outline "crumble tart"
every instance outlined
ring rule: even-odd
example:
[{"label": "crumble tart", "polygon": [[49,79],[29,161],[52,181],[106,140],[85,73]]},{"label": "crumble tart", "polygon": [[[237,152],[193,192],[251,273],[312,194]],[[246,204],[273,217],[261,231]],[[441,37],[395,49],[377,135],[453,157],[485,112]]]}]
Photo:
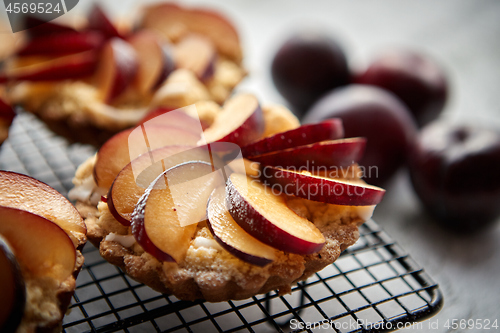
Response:
[{"label": "crumble tart", "polygon": [[[134,279],[160,292],[173,295],[182,300],[202,299],[213,302],[242,299],[275,290],[282,294],[291,291],[291,285],[305,279],[335,261],[343,250],[356,242],[359,237],[358,226],[371,217],[375,203],[363,206],[331,204],[313,201],[293,195],[279,195],[286,210],[311,229],[317,231],[323,243],[312,252],[279,250],[272,242],[265,243],[273,248],[270,262],[253,264],[230,251],[214,233],[209,216],[201,219],[191,230],[184,245],[185,251],[180,256],[170,257],[151,248],[151,239],[139,240],[138,235],[128,220],[117,217],[117,208],[111,195],[119,176],[112,185],[99,187],[94,179],[98,155],[90,158],[77,169],[73,182],[76,186],[70,193],[88,228],[88,238],[99,250],[102,257],[120,268]],[[279,106],[257,107],[245,120],[241,120],[245,125],[251,117],[263,121],[263,126],[259,126],[260,139],[281,140],[281,148],[294,144],[285,138],[300,131],[299,122],[287,109]],[[334,172],[303,173],[313,178],[327,178],[337,182],[363,185],[360,168],[351,161]],[[268,189],[262,182],[262,165],[244,158],[234,167],[230,165],[231,170],[242,177],[254,181]],[[142,189],[142,198],[132,191],[126,191],[128,197],[133,197],[132,204],[135,208],[132,217],[132,224],[145,216],[143,203],[147,199],[156,183],[164,173],[183,165],[177,165],[163,172],[155,181],[148,181],[149,189]],[[236,101],[245,101],[246,105],[239,105],[241,111],[253,101],[252,97],[245,96],[226,102],[222,111],[218,113],[212,127],[222,123],[230,126],[225,120]],[[238,135],[227,135],[224,131],[218,135],[226,140],[244,140]],[[236,131],[254,130],[243,125],[236,125]],[[161,211],[158,221],[167,219]],[[209,159],[217,166],[217,157]],[[206,164],[206,162],[196,161],[190,163]],[[308,135],[299,135],[304,141]],[[126,167],[120,172],[129,172]],[[256,244],[263,240],[255,239]],[[334,138],[339,138],[339,131]]]},{"label": "crumble tart", "polygon": [[[9,248],[19,268],[19,279],[23,284],[24,304],[19,323],[15,332],[60,332],[62,328],[62,320],[67,310],[76,286],[76,279],[85,261],[81,251],[87,240],[86,234],[87,230],[80,214],[66,198],[49,186],[29,176],[7,171],[0,171],[0,207],[2,214],[2,221],[0,227],[0,234]],[[44,198],[43,204],[39,200],[40,196]],[[7,273],[2,270],[2,275]]]},{"label": "crumble tart", "polygon": [[[241,64],[241,48],[238,35],[230,22],[218,13],[202,9],[182,7],[169,3],[162,3],[145,9],[135,29],[115,26],[109,21],[114,33],[110,35],[108,30],[94,26],[93,15],[106,15],[96,4],[88,19],[89,23],[76,29],[65,27],[51,35],[34,34],[8,59],[0,76],[0,83],[5,83],[12,103],[19,105],[45,122],[51,130],[74,142],[89,143],[98,147],[115,133],[138,124],[148,112],[160,107],[175,109],[203,101],[212,101],[220,105],[225,101],[239,82],[247,75]],[[170,27],[165,28],[156,20],[164,20],[152,14],[163,11],[175,7],[175,14],[170,19],[174,24],[175,34]],[[54,50],[41,50],[37,43],[48,42],[54,44]],[[215,17],[216,33],[204,28],[207,24],[212,24]],[[230,44],[222,39],[231,36]]]},{"label": "crumble tart", "polygon": [[[134,279],[149,286],[159,292],[175,295],[179,299],[189,300],[204,299],[212,302],[243,299],[277,289],[281,294],[290,292],[292,284],[301,281],[335,261],[343,250],[356,242],[359,237],[358,226],[364,222],[367,216],[359,212],[357,207],[332,205],[313,202],[305,199],[290,197],[287,203],[296,213],[308,219],[317,226],[326,239],[325,245],[319,252],[309,255],[299,255],[276,250],[276,260],[264,267],[259,267],[240,260],[222,248],[214,239],[205,222],[199,223],[195,234],[190,243],[185,259],[181,262],[161,262],[142,248],[135,240],[130,228],[119,223],[110,212],[107,204],[103,201],[95,202],[100,193],[106,193],[106,189],[94,187],[92,193],[97,193],[91,203],[92,194],[85,200],[78,200],[76,206],[84,218],[88,231],[88,238],[99,250],[102,257],[120,268]],[[95,157],[92,157],[79,167],[73,183],[77,186],[91,182]]]}]

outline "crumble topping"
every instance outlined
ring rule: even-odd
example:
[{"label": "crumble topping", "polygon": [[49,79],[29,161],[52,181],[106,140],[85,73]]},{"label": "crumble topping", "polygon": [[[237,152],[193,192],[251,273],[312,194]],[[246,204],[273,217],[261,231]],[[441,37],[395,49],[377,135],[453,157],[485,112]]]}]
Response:
[{"label": "crumble topping", "polygon": [[62,319],[69,304],[75,289],[76,283],[75,278],[83,264],[84,258],[80,251],[77,251],[77,255],[74,272],[61,283],[52,277],[44,276],[37,276],[33,274],[21,264],[22,275],[25,283],[26,293],[26,302],[21,323],[15,333],[50,332],[60,332],[62,328]]},{"label": "crumble topping", "polygon": [[210,99],[210,94],[205,86],[196,76],[192,71],[185,69],[177,69],[169,75],[166,81],[158,90],[153,98],[151,105],[153,107],[162,106],[166,106],[174,108],[179,108],[185,106],[190,105],[202,100],[206,100]]},{"label": "crumble topping", "polygon": [[206,82],[208,90],[212,97],[214,101],[220,104],[227,100],[235,86],[245,77],[247,73],[239,66],[235,63],[226,59],[218,59],[218,63],[216,64],[215,71],[213,78]]},{"label": "crumble topping", "polygon": [[262,108],[263,115],[265,126],[263,137],[267,137],[272,135],[297,128],[300,126],[300,123],[296,116],[289,110],[285,107],[280,105],[264,105]]}]

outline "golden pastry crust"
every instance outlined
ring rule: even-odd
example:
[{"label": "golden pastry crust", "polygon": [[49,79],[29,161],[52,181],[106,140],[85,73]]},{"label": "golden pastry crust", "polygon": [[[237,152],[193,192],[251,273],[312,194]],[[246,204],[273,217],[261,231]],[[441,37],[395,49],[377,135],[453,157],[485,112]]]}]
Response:
[{"label": "golden pastry crust", "polygon": [[[292,284],[305,279],[335,261],[343,250],[355,243],[359,236],[358,227],[363,221],[359,216],[355,207],[330,205],[293,197],[289,197],[288,205],[298,214],[307,218],[317,226],[326,238],[326,245],[317,253],[309,255],[298,255],[276,250],[276,260],[264,267],[254,266],[235,257],[217,245],[204,222],[199,223],[198,228],[191,242],[184,261],[178,263],[162,262],[145,252],[138,243],[124,245],[119,241],[110,239],[117,235],[132,237],[130,227],[126,227],[117,222],[108,209],[107,204],[101,201],[97,205],[82,201],[77,202],[76,206],[85,220],[88,238],[100,251],[101,256],[111,263],[119,267],[134,279],[160,292],[174,295],[178,298],[186,300],[204,299],[211,302],[242,299],[274,290],[284,293],[290,292]],[[81,184],[91,177],[95,158],[91,158],[78,168],[74,183]]]},{"label": "golden pastry crust", "polygon": [[84,258],[80,250],[77,250],[77,257],[75,267],[73,274],[60,284],[56,283],[52,278],[31,276],[23,273],[26,286],[26,304],[23,317],[16,333],[51,332],[61,332],[62,328],[62,320],[70,303],[76,287],[76,279],[83,265]]},{"label": "golden pastry crust", "polygon": [[265,125],[265,129],[263,137],[267,137],[275,134],[294,129],[300,126],[300,123],[296,116],[289,110],[285,107],[280,105],[264,105],[262,108]]},{"label": "golden pastry crust", "polygon": [[76,287],[76,279],[84,263],[84,257],[81,252],[81,250],[87,241],[85,234],[81,233],[74,233],[78,242],[76,245],[76,260],[73,274],[60,283],[49,277],[38,277],[30,274],[28,270],[21,268],[26,287],[26,303],[24,313],[21,322],[15,333],[24,333],[43,332],[52,333],[61,332],[62,328],[62,320],[67,310]]}]

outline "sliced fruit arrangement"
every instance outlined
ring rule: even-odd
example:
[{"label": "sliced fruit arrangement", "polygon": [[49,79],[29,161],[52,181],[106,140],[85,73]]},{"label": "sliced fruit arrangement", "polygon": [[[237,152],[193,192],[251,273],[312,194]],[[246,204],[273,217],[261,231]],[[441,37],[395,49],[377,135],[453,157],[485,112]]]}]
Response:
[{"label": "sliced fruit arrangement", "polygon": [[180,262],[185,255],[197,227],[197,222],[204,220],[206,212],[206,204],[209,196],[214,188],[223,184],[223,178],[220,172],[213,172],[212,164],[204,162],[188,162],[171,168],[160,174],[145,192],[138,202],[132,217],[132,232],[140,245],[148,252],[166,261],[173,261]]},{"label": "sliced fruit arrangement", "polygon": [[[151,151],[151,154],[143,154],[132,161],[123,168],[115,179],[108,193],[107,200],[109,209],[115,218],[121,223],[125,225],[130,225],[131,217],[135,205],[143,194],[148,186],[157,178],[159,174],[177,165],[191,161],[201,161],[209,163],[218,157],[212,155],[206,147],[180,146],[173,145],[167,146]],[[221,164],[221,162],[215,162],[214,165]]]},{"label": "sliced fruit arrangement", "polygon": [[286,168],[293,168],[301,170],[305,169],[311,171],[319,168],[346,167],[360,160],[363,155],[366,142],[365,138],[352,138],[348,139],[330,140],[303,146],[299,146],[283,150],[275,151],[266,154],[248,157],[252,160],[265,165],[276,166]]},{"label": "sliced fruit arrangement", "polygon": [[[115,105],[124,91],[129,90],[139,95],[147,102],[150,98],[176,68],[190,69],[200,80],[207,81],[213,77],[219,53],[230,58],[239,66],[241,58],[241,50],[238,36],[234,27],[222,16],[213,12],[187,8],[172,4],[160,4],[154,15],[150,12],[155,7],[148,7],[145,15],[134,29],[129,26],[114,24],[100,5],[96,3],[91,9],[84,23],[75,28],[54,22],[41,24],[40,19],[28,15],[25,19],[25,27],[33,27],[27,30],[27,41],[22,43],[6,63],[0,74],[0,82],[80,80],[94,85],[99,91],[99,95],[103,102]],[[179,28],[177,38],[172,38],[171,29],[159,29],[158,26],[166,23]],[[159,12],[163,17],[156,17]],[[30,65],[24,66],[27,61]]]},{"label": "sliced fruit arrangement", "polygon": [[320,123],[304,125],[292,130],[280,133],[270,136],[249,144],[241,148],[243,156],[247,157],[256,156],[271,152],[278,151],[328,140],[333,140],[342,138],[344,134],[341,120],[337,119],[329,119]]},{"label": "sliced fruit arrangement", "polygon": [[156,90],[161,85],[176,66],[172,49],[161,37],[154,33],[146,30],[147,31],[141,31],[131,36],[128,40],[135,51],[138,59],[138,71],[134,83],[136,87],[140,92],[145,93]]},{"label": "sliced fruit arrangement", "polygon": [[170,40],[174,40],[189,31],[204,35],[212,41],[221,54],[239,63],[242,58],[242,52],[238,35],[232,23],[220,14],[210,10],[193,8],[185,8],[173,3],[163,3],[152,5],[146,9],[141,24],[142,27],[160,31],[166,35]]},{"label": "sliced fruit arrangement", "polygon": [[[76,209],[67,199],[54,189],[48,185],[31,177],[22,174],[6,171],[0,171],[0,206],[20,209],[42,216],[56,224],[66,232],[74,244],[75,248],[81,246],[85,241],[86,227],[81,216]],[[43,197],[43,201],[39,200]]]},{"label": "sliced fruit arrangement", "polygon": [[153,125],[142,125],[138,127],[120,132],[107,141],[98,151],[96,165],[94,169],[94,177],[97,184],[102,187],[108,188],[121,170],[132,160],[142,154],[167,145],[188,145],[195,146],[200,137],[194,134],[175,127],[161,126],[157,126]]},{"label": "sliced fruit arrangement", "polygon": [[233,218],[226,207],[226,194],[225,187],[219,187],[213,191],[210,197],[207,210],[207,224],[216,241],[226,250],[244,261],[252,263],[259,266],[265,266],[274,260],[275,256],[275,249],[257,240],[244,230]]},{"label": "sliced fruit arrangement", "polygon": [[226,147],[231,144],[225,143],[222,144],[216,143],[199,147],[176,145],[172,145],[153,150],[150,153],[141,155],[129,163],[122,169],[114,180],[108,192],[107,203],[110,211],[117,221],[126,226],[130,225],[131,218],[135,205],[143,194],[148,186],[163,172],[171,168],[181,164],[193,161],[210,163],[213,167],[213,170],[221,170],[224,177],[232,172],[232,169],[241,169],[241,165],[244,166],[240,156],[236,154],[230,159],[227,154],[224,161],[212,151],[223,150],[225,153],[231,149],[226,148],[217,150],[217,146],[223,145]]},{"label": "sliced fruit arrangement", "polygon": [[63,282],[67,278],[73,273],[75,267],[76,253],[72,242],[63,229],[51,221],[40,216],[26,211],[8,207],[0,206],[0,213],[2,216],[2,222],[0,225],[0,234],[7,239],[19,261],[35,276],[48,276],[53,278],[59,282]]},{"label": "sliced fruit arrangement", "polygon": [[[97,69],[98,62],[104,62],[110,67],[107,80],[115,81],[116,86],[125,85],[130,74],[136,71],[137,64],[130,65],[130,52],[123,52],[124,46],[120,45],[115,57],[109,55],[110,51],[105,45],[115,46],[116,42],[110,43],[105,42],[112,37],[121,38],[126,37],[117,31],[117,30],[98,5],[94,5],[88,18],[88,24],[77,29],[54,22],[40,24],[39,19],[33,16],[25,16],[25,26],[33,28],[27,30],[28,40],[17,50],[12,58],[8,60],[0,76],[0,82],[31,81],[56,81],[87,78],[93,76]],[[30,66],[22,66],[28,58]],[[122,40],[122,44],[128,44],[126,41]],[[123,74],[117,74],[117,72],[124,72]],[[118,67],[117,71],[113,67]]]},{"label": "sliced fruit arrangement", "polygon": [[262,184],[251,180],[246,175],[232,174],[228,180],[226,190],[226,204],[231,215],[246,232],[265,243],[278,249],[288,252],[302,254],[309,254],[317,252],[324,246],[325,239],[319,230],[308,220],[298,215],[287,207],[284,195],[280,193],[273,193],[269,188]]},{"label": "sliced fruit arrangement", "polygon": [[385,190],[375,186],[370,186],[363,182],[334,179],[315,175],[305,172],[299,172],[268,166],[262,174],[263,180],[271,185],[280,185],[286,194],[301,197],[306,199],[340,205],[363,206],[374,205],[380,203],[385,192]]},{"label": "sliced fruit arrangement", "polygon": [[[15,332],[19,326],[31,327],[32,330],[54,328],[58,326],[66,310],[74,290],[74,281],[83,263],[83,259],[80,250],[86,243],[86,227],[79,213],[71,203],[62,195],[49,186],[28,176],[6,171],[0,171],[0,246],[0,286],[3,299],[0,314],[0,331]],[[29,293],[43,289],[45,306],[55,306],[51,311],[51,316],[47,318],[40,314],[41,308],[37,301],[26,303],[26,299],[39,299]],[[24,311],[31,314],[25,317]],[[31,285],[30,289],[24,286]]]},{"label": "sliced fruit arrangement", "polygon": [[[89,143],[99,148],[110,138],[120,131],[137,125],[146,114],[152,115],[161,109],[176,109],[200,102],[215,104],[215,108],[200,117],[203,121],[202,128],[206,129],[213,119],[213,115],[228,98],[235,87],[247,74],[241,64],[241,51],[239,38],[233,25],[222,16],[213,12],[171,4],[160,4],[157,11],[161,16],[150,15],[154,6],[146,8],[144,16],[138,20],[112,21],[100,5],[95,2],[87,15],[71,26],[55,21],[44,24],[36,17],[26,16],[25,27],[32,27],[26,31],[25,38],[3,58],[0,70],[0,90],[4,84],[11,102],[34,114],[48,125],[51,130],[73,142]],[[167,19],[179,33],[174,38],[170,29],[160,29]],[[137,24],[126,24],[133,21]]]},{"label": "sliced fruit arrangement", "polygon": [[[360,207],[354,209],[362,220],[370,217],[358,212],[372,212],[385,193],[383,189],[368,185],[359,179],[349,180],[323,176],[315,170],[351,167],[361,158],[366,140],[362,138],[343,138],[342,121],[335,119],[303,126],[267,137],[263,137],[264,122],[259,102],[253,95],[239,94],[228,100],[209,128],[203,131],[200,125],[197,135],[187,130],[187,125],[179,123],[173,128],[167,118],[171,115],[173,120],[191,124],[192,118],[176,115],[176,110],[158,110],[159,117],[149,117],[138,127],[117,134],[99,149],[94,167],[94,177],[98,186],[109,190],[106,201],[110,212],[117,221],[128,227],[140,246],[161,261],[182,262],[189,248],[200,222],[208,227],[214,239],[227,251],[243,261],[259,266],[264,266],[274,261],[278,251],[302,255],[315,254],[325,245],[325,236],[312,222],[294,212],[287,204],[287,199],[294,196],[330,204]],[[247,175],[247,163],[259,166],[256,174]]]},{"label": "sliced fruit arrangement", "polygon": [[226,102],[221,113],[217,117],[214,122],[203,134],[206,143],[217,142],[230,142],[242,146],[255,141],[261,137],[264,131],[264,124],[262,110],[256,97],[250,94],[239,94]]}]

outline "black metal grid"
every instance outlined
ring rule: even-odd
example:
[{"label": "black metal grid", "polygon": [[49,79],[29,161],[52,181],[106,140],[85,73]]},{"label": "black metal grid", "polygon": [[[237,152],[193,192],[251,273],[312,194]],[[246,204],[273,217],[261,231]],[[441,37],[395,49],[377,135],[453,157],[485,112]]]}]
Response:
[{"label": "black metal grid", "polygon": [[[438,287],[424,271],[373,221],[369,221],[360,228],[361,237],[357,243],[342,254],[336,262],[293,288],[290,295],[280,296],[275,293],[256,296],[246,300],[215,303],[182,301],[170,296],[160,294],[128,277],[119,269],[103,260],[96,249],[90,243],[84,248],[85,264],[79,275],[70,313],[64,318],[63,327],[65,332],[142,332],[146,331],[169,332],[234,332],[238,331],[261,332],[312,332],[325,329],[325,322],[331,322],[330,331],[345,332],[378,331],[425,319],[439,311],[442,304],[442,297]],[[95,152],[91,147],[80,145],[68,145],[64,139],[56,136],[31,115],[21,112],[11,128],[10,137],[3,145],[0,157],[0,169],[11,170],[27,174],[46,182],[65,195],[72,186],[71,180],[77,166]]]}]

